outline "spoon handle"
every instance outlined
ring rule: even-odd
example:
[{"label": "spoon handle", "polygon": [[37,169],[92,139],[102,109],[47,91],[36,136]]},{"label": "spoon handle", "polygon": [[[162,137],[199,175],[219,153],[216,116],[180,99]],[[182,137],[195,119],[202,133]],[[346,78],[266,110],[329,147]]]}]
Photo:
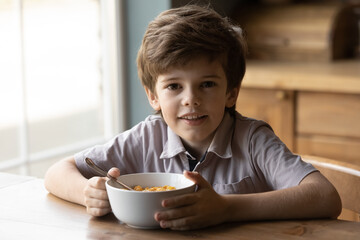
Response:
[{"label": "spoon handle", "polygon": [[107,177],[113,181],[114,181],[119,184],[123,187],[129,190],[133,190],[132,188],[121,182],[117,180],[117,179],[110,175],[105,171],[99,167],[89,158],[85,158],[85,161],[89,167],[90,167],[95,171],[101,176],[103,177]]}]

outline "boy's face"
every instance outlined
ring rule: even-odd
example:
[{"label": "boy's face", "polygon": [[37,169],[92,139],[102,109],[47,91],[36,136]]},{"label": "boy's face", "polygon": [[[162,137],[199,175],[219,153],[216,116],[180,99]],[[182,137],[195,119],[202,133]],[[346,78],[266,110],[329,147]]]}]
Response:
[{"label": "boy's face", "polygon": [[225,107],[231,107],[235,104],[238,92],[237,88],[227,92],[227,81],[225,73],[220,61],[216,60],[210,62],[205,56],[191,61],[187,64],[183,66],[170,68],[167,72],[158,76],[155,88],[155,94],[145,88],[149,101],[154,110],[161,111],[164,120],[173,131],[187,144],[193,147],[200,146],[208,146],[211,142],[216,129],[219,125],[224,115]]}]

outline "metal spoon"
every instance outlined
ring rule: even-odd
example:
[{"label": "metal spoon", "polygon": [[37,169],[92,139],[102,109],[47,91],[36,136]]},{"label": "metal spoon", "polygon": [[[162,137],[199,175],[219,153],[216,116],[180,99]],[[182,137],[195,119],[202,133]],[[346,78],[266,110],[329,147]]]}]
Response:
[{"label": "metal spoon", "polygon": [[133,189],[120,181],[115,178],[99,167],[89,158],[85,158],[85,161],[89,167],[90,167],[97,172],[100,176],[107,177],[112,181],[116,183],[122,187],[128,190],[133,190]]}]

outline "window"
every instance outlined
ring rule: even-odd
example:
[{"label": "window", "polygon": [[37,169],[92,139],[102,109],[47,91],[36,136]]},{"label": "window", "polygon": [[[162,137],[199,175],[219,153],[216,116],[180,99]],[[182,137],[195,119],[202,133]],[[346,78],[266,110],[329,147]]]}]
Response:
[{"label": "window", "polygon": [[0,107],[1,111],[0,126],[0,170],[20,172],[32,175],[40,175],[33,172],[31,166],[36,162],[59,158],[73,153],[91,145],[106,141],[118,131],[123,130],[123,121],[117,116],[122,116],[121,81],[119,66],[121,67],[119,36],[121,29],[120,21],[121,5],[117,0],[52,0],[2,0],[0,4],[0,77]]}]

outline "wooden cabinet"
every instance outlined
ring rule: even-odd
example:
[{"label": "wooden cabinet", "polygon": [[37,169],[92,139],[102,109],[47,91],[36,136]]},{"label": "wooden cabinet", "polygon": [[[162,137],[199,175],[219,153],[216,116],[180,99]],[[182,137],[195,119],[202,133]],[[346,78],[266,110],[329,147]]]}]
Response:
[{"label": "wooden cabinet", "polygon": [[329,1],[300,1],[296,3],[272,4],[257,3],[236,9],[232,17],[244,29],[249,48],[249,58],[253,60],[247,63],[247,69],[237,103],[237,110],[246,116],[264,120],[272,126],[275,132],[292,151],[302,154],[316,155],[340,160],[360,165],[360,66],[359,27],[360,15],[356,13],[360,8],[360,2]]},{"label": "wooden cabinet", "polygon": [[249,61],[247,70],[237,103],[237,110],[246,116],[264,120],[272,126],[275,132],[292,151],[302,154],[316,155],[335,159],[360,165],[360,60],[355,60],[330,63],[289,63],[257,61]]},{"label": "wooden cabinet", "polygon": [[321,1],[317,0],[307,1],[300,1],[289,1],[283,4],[264,4],[258,1],[247,6],[240,6],[234,10],[232,17],[244,30],[248,44],[250,58],[267,61],[303,61],[330,62],[334,60],[354,58],[360,54],[359,41],[359,28],[358,23],[360,19],[359,11],[360,5],[359,1]]},{"label": "wooden cabinet", "polygon": [[323,93],[321,92],[299,92],[297,99],[297,104],[296,133],[297,131],[296,141],[297,151],[302,153],[328,157],[336,159],[343,159],[349,162],[360,163],[360,94]]}]

